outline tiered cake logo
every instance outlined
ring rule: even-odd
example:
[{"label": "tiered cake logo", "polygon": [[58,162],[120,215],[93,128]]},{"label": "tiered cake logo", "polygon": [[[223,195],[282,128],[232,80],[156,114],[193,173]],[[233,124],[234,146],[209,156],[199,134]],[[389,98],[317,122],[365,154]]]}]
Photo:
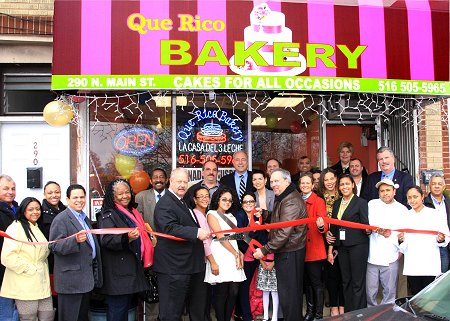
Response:
[{"label": "tiered cake logo", "polygon": [[[298,48],[284,48],[285,55],[282,56],[283,64],[281,65],[275,61],[274,48],[275,44],[292,43],[292,30],[285,26],[285,17],[284,13],[276,11],[272,11],[266,3],[264,3],[254,7],[250,15],[250,25],[244,29],[244,41],[247,48],[256,42],[263,42],[267,43],[257,51],[264,59],[268,65],[259,65],[250,57],[246,59],[244,66],[236,66],[234,63],[234,55],[230,60],[230,69],[235,72],[242,75],[249,75],[253,74],[264,75],[276,74],[289,75],[298,75],[305,71],[307,66],[305,57],[299,53]],[[285,65],[289,63],[289,66]]]}]

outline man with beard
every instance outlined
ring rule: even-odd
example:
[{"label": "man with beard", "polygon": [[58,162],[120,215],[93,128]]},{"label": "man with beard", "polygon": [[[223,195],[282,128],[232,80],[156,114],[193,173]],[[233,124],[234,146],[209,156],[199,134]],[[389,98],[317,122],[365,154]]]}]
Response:
[{"label": "man with beard", "polygon": [[136,203],[138,203],[137,209],[143,216],[144,221],[150,224],[151,228],[154,229],[154,211],[157,203],[160,199],[166,192],[166,185],[168,180],[166,172],[162,168],[157,168],[152,171],[151,176],[151,180],[152,188],[148,190],[144,190],[136,195]]},{"label": "man with beard", "polygon": [[[262,248],[258,248],[254,254],[254,259],[261,259],[269,253],[275,253],[275,262],[277,283],[279,290],[279,297],[285,321],[302,321],[303,299],[303,281],[305,250],[307,225],[299,225],[295,226],[276,229],[271,229],[269,233],[269,241]],[[271,176],[271,182],[272,188],[276,196],[275,198],[274,209],[271,215],[270,223],[287,222],[308,217],[307,210],[301,195],[291,181],[290,173],[283,169],[275,169]]]},{"label": "man with beard", "polygon": [[209,193],[211,199],[214,192],[222,185],[218,181],[217,176],[218,178],[218,169],[217,164],[213,161],[208,161],[203,164],[202,169],[202,175],[203,179],[197,183],[191,186],[186,193],[184,200],[193,208],[195,207],[195,204],[190,204],[188,203],[193,202],[193,194],[195,190],[199,187],[203,187],[207,189]]}]

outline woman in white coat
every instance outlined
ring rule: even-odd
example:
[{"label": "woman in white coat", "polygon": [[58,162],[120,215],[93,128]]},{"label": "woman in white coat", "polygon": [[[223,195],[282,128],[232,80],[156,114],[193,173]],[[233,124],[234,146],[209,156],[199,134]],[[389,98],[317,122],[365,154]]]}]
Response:
[{"label": "woman in white coat", "polygon": [[449,233],[446,217],[436,210],[424,206],[423,202],[424,196],[423,192],[419,186],[412,186],[407,193],[407,199],[408,203],[411,207],[405,226],[412,229],[437,231],[435,235],[428,234],[408,233],[399,233],[398,238],[400,245],[400,251],[405,254],[403,274],[407,276],[408,283],[410,287],[411,295],[415,295],[433,281],[441,272],[440,252],[438,247],[445,247],[449,241],[447,236]]},{"label": "woman in white coat", "polygon": [[[1,255],[1,262],[6,268],[4,277],[0,292],[0,296],[8,298],[15,299],[19,315],[21,321],[52,321],[54,318],[54,312],[51,295],[48,263],[47,258],[50,252],[47,245],[27,244],[5,238]],[[17,219],[7,228],[6,233],[15,239],[28,242],[48,242],[39,228],[37,222],[41,214],[41,204],[36,198],[28,197],[21,202],[17,212]]]}]

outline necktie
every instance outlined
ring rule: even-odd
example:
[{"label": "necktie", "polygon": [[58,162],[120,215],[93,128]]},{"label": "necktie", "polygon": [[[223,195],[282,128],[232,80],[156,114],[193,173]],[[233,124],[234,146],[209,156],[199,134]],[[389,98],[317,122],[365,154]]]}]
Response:
[{"label": "necktie", "polygon": [[[92,256],[94,259],[96,256],[96,251],[95,242],[91,233],[87,233],[87,238],[90,245],[93,251]],[[90,229],[84,218],[83,223],[84,230],[88,231]]]},{"label": "necktie", "polygon": [[156,202],[158,202],[160,200],[161,196],[162,195],[158,193],[157,195]]},{"label": "necktie", "polygon": [[242,199],[242,197],[245,192],[245,188],[246,188],[244,179],[244,175],[240,175],[240,179],[239,192],[239,199]]}]

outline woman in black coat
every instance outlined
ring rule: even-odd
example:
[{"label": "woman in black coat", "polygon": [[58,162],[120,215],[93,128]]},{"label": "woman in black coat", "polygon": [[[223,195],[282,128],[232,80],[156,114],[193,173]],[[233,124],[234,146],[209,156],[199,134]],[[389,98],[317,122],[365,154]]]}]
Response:
[{"label": "woman in black coat", "polygon": [[107,321],[128,321],[128,314],[134,294],[148,290],[149,286],[144,273],[144,267],[149,267],[153,261],[153,247],[149,236],[145,229],[144,221],[135,208],[134,195],[128,182],[122,179],[116,179],[109,184],[105,193],[102,209],[97,218],[99,228],[135,228],[131,231],[123,234],[106,234],[100,236],[101,253],[103,264],[103,287],[98,291],[107,295],[108,310]]},{"label": "woman in black coat", "polygon": [[[343,227],[331,225],[331,232],[335,239],[333,246],[330,246],[328,250],[328,261],[332,264],[334,263],[333,248],[337,248],[342,278],[344,295],[345,297],[345,312],[351,311],[367,307],[366,292],[366,273],[369,248],[369,239],[367,234],[371,231]],[[356,186],[351,175],[345,174],[339,178],[338,183],[339,191],[342,197],[333,204],[332,218],[347,221],[364,224],[369,224],[368,215],[368,206],[367,201],[357,196]]]}]

